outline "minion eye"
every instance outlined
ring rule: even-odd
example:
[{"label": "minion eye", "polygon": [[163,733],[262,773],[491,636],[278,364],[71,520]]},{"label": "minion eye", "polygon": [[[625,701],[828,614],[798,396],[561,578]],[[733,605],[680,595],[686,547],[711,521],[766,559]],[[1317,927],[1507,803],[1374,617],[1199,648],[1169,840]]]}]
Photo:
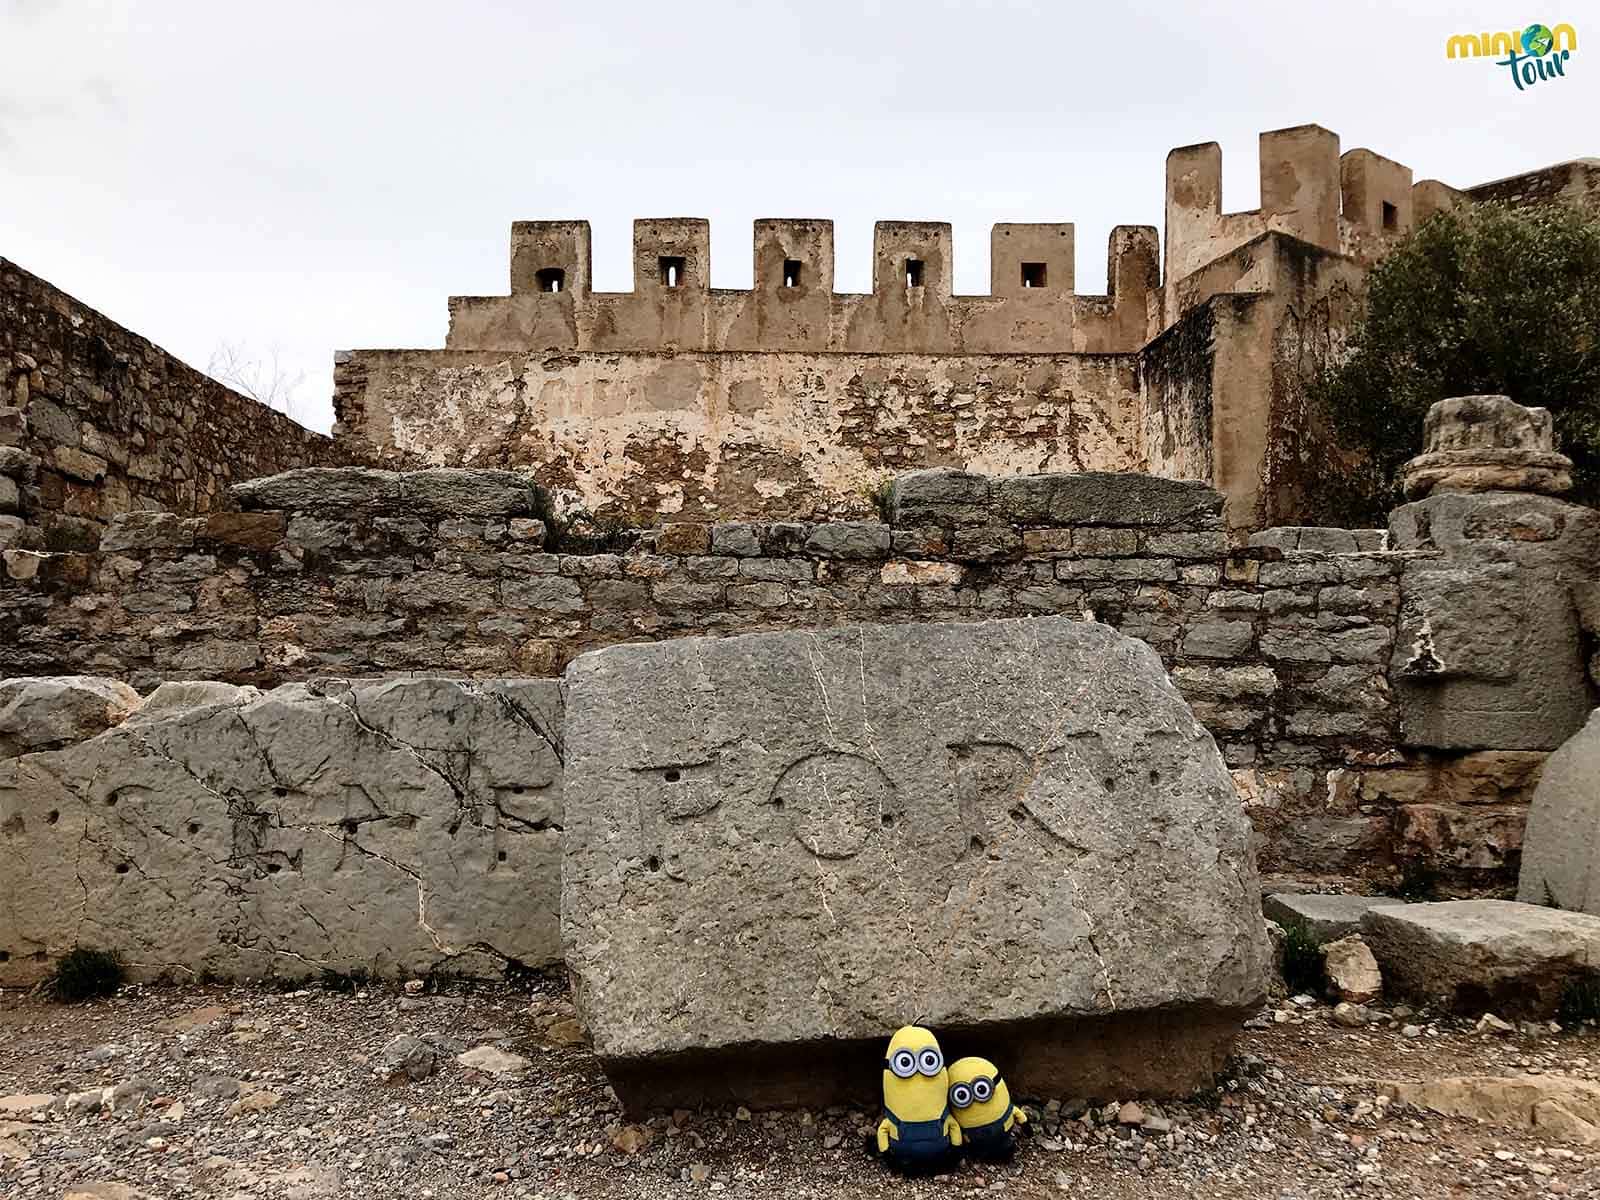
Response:
[{"label": "minion eye", "polygon": [[915,1054],[906,1048],[893,1054],[890,1065],[892,1072],[899,1078],[908,1078],[915,1074],[917,1069],[917,1058]]},{"label": "minion eye", "polygon": [[922,1074],[930,1077],[938,1074],[943,1066],[942,1056],[938,1049],[930,1047],[921,1051],[918,1057],[918,1068]]},{"label": "minion eye", "polygon": [[985,1102],[992,1096],[992,1084],[987,1080],[980,1079],[975,1081],[972,1086],[972,1092],[974,1097],[980,1102]]},{"label": "minion eye", "polygon": [[972,1090],[966,1084],[958,1084],[951,1089],[950,1095],[951,1103],[958,1108],[964,1108],[970,1105],[974,1096]]}]

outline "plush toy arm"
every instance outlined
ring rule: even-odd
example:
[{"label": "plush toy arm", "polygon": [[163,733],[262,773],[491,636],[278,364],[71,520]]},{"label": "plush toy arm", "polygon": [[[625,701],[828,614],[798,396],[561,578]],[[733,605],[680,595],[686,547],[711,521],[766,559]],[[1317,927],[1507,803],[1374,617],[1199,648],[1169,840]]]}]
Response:
[{"label": "plush toy arm", "polygon": [[877,1128],[877,1144],[879,1153],[888,1153],[890,1138],[898,1138],[898,1128],[885,1116],[880,1122]]},{"label": "plush toy arm", "polygon": [[1010,1120],[1007,1125],[1008,1130],[1012,1127],[1026,1125],[1028,1120],[1025,1110],[1019,1107],[1013,1108]]},{"label": "plush toy arm", "polygon": [[961,1126],[954,1116],[947,1115],[944,1120],[944,1130],[952,1146],[957,1148],[963,1144],[963,1139]]}]

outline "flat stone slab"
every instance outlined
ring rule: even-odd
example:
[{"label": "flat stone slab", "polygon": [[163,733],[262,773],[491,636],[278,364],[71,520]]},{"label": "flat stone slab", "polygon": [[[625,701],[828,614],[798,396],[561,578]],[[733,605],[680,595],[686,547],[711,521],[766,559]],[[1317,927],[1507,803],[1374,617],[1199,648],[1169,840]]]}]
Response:
[{"label": "flat stone slab", "polygon": [[1526,903],[1556,906],[1568,910],[1600,915],[1600,879],[1595,876],[1600,858],[1600,709],[1594,710],[1583,727],[1563,743],[1546,761],[1532,800],[1525,831],[1517,899]]},{"label": "flat stone slab", "polygon": [[876,1095],[883,1040],[911,1018],[936,1028],[948,1054],[986,1053],[1022,1096],[1185,1094],[1213,1078],[1241,1021],[1261,1000],[1268,951],[1244,814],[1220,756],[1148,646],[1093,622],[1047,618],[974,624],[867,626],[616,646],[580,656],[568,669],[562,934],[581,1015],[611,1081],[629,1108],[689,1106],[703,1100],[789,1105]]},{"label": "flat stone slab", "polygon": [[425,519],[502,517],[531,514],[535,505],[531,477],[510,471],[457,468],[429,468],[405,473],[364,467],[315,467],[296,469],[239,483],[229,490],[235,500],[244,510],[282,510],[294,512],[372,512],[405,515]]},{"label": "flat stone slab", "polygon": [[1287,929],[1292,925],[1303,925],[1320,946],[1360,931],[1364,915],[1374,907],[1405,903],[1394,898],[1335,894],[1315,894],[1277,893],[1264,897],[1263,907],[1264,915]]},{"label": "flat stone slab", "polygon": [[1591,977],[1600,964],[1600,917],[1510,901],[1492,900],[1463,900],[1432,903],[1374,907],[1363,918],[1362,933],[1381,967],[1389,992],[1424,1000],[1440,999],[1457,1010],[1474,1016],[1489,1011],[1499,1016],[1547,1017],[1557,1012],[1564,990],[1573,979]]}]

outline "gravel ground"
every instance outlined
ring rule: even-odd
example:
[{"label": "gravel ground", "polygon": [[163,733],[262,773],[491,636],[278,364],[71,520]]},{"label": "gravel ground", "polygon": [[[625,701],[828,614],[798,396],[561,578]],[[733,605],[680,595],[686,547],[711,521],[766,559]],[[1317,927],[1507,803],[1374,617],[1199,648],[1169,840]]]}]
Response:
[{"label": "gravel ground", "polygon": [[1596,1079],[1600,1034],[1524,1026],[1512,1032],[1479,1032],[1471,1022],[1396,1012],[1349,1029],[1321,1003],[1276,1002],[1250,1023],[1223,1088],[1187,1103],[1125,1103],[1087,1112],[1067,1098],[1036,1106],[1034,1132],[1007,1166],[965,1164],[947,1176],[909,1181],[888,1173],[864,1148],[875,1115],[860,1110],[661,1113],[638,1125],[626,1123],[581,1039],[560,979],[545,979],[528,991],[458,985],[280,992],[254,987],[129,987],[112,1000],[67,1007],[13,991],[0,994],[0,1197],[283,1197],[464,1197],[933,1196],[1235,1197],[1581,1195],[1600,1193],[1600,1151],[1388,1104],[1382,1082],[1470,1073],[1551,1072]]}]

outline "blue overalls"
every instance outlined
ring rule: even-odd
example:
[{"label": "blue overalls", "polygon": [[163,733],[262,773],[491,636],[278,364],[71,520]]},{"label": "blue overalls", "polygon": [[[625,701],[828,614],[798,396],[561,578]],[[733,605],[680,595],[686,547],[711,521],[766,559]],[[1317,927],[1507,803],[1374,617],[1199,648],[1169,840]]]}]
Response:
[{"label": "blue overalls", "polygon": [[950,1113],[947,1104],[939,1119],[915,1122],[904,1121],[885,1108],[885,1115],[896,1127],[899,1136],[890,1137],[888,1154],[904,1164],[924,1164],[936,1161],[951,1150],[950,1142],[944,1131],[944,1122]]},{"label": "blue overalls", "polygon": [[963,1144],[979,1156],[1004,1155],[1014,1147],[1011,1133],[1006,1127],[1006,1122],[1012,1115],[1015,1106],[1009,1103],[1007,1108],[1000,1118],[980,1126],[963,1129]]}]

